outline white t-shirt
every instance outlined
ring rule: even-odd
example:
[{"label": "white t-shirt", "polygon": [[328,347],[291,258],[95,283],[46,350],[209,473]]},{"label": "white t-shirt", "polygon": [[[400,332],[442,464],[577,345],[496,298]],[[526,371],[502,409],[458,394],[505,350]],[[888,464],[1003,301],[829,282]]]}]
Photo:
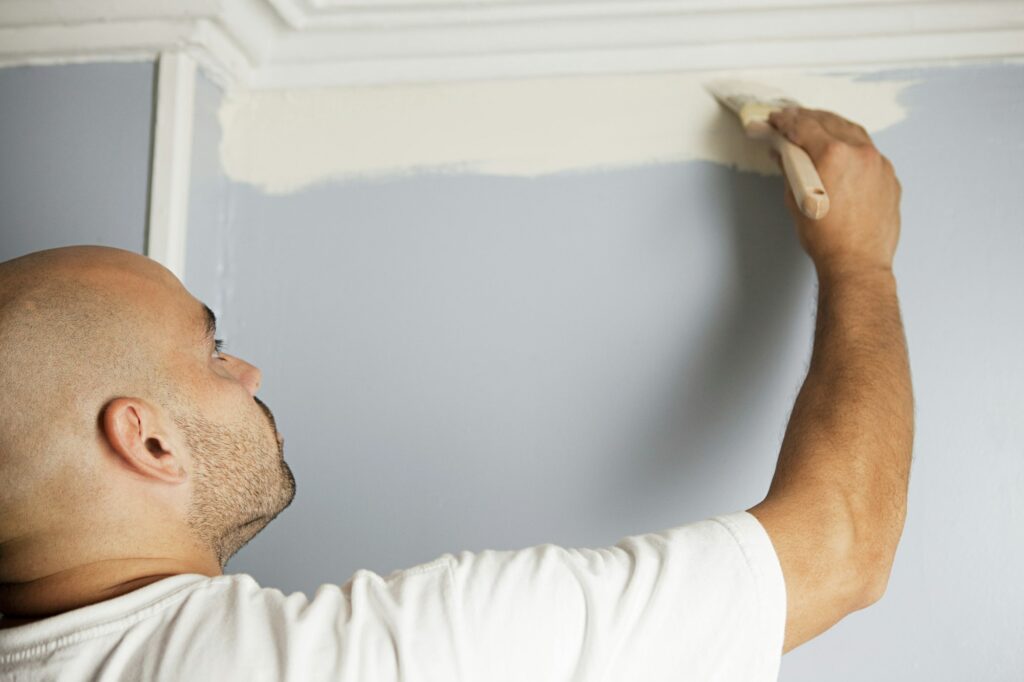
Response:
[{"label": "white t-shirt", "polygon": [[286,595],[242,573],[212,577],[188,573],[163,579],[125,595],[22,626],[0,630],[0,678],[4,680],[190,680],[405,682],[654,682],[707,681],[765,682],[778,679],[786,617],[785,581],[770,538],[754,516],[742,511],[660,531],[625,537],[613,546],[594,549],[543,544],[520,550],[447,553],[429,562],[383,576],[360,569],[343,585],[320,585],[312,599],[300,592]]}]

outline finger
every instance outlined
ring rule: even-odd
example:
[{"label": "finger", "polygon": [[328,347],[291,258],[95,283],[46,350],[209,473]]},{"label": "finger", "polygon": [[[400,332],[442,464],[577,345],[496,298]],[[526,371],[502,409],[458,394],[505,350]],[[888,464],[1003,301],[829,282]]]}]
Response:
[{"label": "finger", "polygon": [[838,138],[850,144],[860,145],[873,143],[867,131],[861,126],[831,111],[816,109],[806,109],[806,114],[813,117],[819,121],[825,129]]},{"label": "finger", "polygon": [[824,128],[819,120],[806,114],[804,109],[797,110],[785,110],[772,113],[769,118],[769,122],[790,141],[806,150],[811,157],[813,161],[817,162],[821,159],[825,149],[836,138]]}]

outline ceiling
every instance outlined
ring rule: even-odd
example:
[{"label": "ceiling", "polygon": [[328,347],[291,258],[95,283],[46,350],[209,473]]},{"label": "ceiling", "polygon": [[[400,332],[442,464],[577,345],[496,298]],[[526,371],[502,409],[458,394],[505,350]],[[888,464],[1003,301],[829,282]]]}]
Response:
[{"label": "ceiling", "polygon": [[271,88],[609,73],[774,68],[828,68],[1024,57],[1024,0],[909,1],[893,0],[235,0],[0,0],[0,65],[152,58],[163,51],[189,52],[220,84],[250,88]]}]

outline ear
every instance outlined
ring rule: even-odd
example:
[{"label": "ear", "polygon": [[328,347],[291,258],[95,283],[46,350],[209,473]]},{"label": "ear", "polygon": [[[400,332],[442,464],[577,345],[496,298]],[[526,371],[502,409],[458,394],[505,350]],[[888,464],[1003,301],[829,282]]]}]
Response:
[{"label": "ear", "polygon": [[106,405],[101,418],[102,430],[111,448],[121,459],[122,463],[141,476],[169,483],[183,483],[187,476],[184,464],[184,452],[173,444],[161,415],[147,402],[138,398],[116,398]]}]

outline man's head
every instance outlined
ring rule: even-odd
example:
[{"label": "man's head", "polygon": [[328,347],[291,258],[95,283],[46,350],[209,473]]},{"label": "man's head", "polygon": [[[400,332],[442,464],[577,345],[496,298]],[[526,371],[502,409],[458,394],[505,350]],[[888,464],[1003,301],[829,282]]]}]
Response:
[{"label": "man's head", "polygon": [[158,557],[202,554],[222,567],[230,557],[290,503],[296,489],[271,412],[255,395],[261,379],[258,368],[216,350],[214,315],[159,264],[131,252],[101,247],[70,247],[34,253],[0,265],[0,583],[32,580],[82,564],[126,557]]}]

